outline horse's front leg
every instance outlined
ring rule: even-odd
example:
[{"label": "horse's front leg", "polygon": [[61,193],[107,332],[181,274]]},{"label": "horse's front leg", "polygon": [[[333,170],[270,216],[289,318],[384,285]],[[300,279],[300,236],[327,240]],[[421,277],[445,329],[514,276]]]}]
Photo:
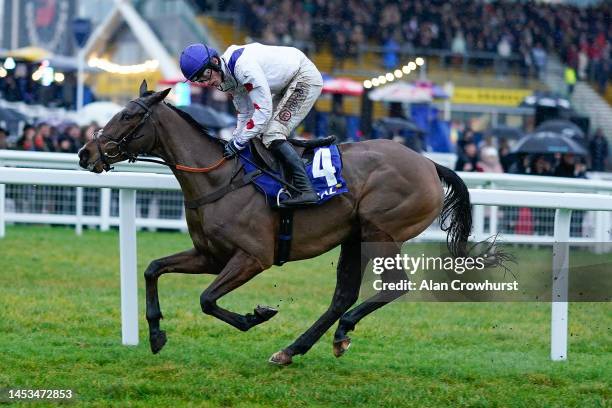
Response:
[{"label": "horse's front leg", "polygon": [[278,310],[265,306],[258,306],[254,309],[254,313],[243,315],[223,309],[216,304],[218,299],[235,289],[239,287],[264,270],[263,267],[258,260],[241,250],[238,250],[211,284],[201,295],[200,301],[203,312],[213,316],[243,331],[247,331],[252,327],[268,320],[276,314]]},{"label": "horse's front leg", "polygon": [[151,349],[154,354],[158,353],[166,343],[166,335],[164,331],[160,330],[159,320],[163,318],[159,304],[157,283],[159,278],[162,274],[169,273],[199,274],[208,273],[216,274],[217,270],[211,264],[204,255],[194,249],[190,249],[170,256],[152,261],[149,265],[144,274],[146,283],[146,315],[149,327],[149,336]]}]

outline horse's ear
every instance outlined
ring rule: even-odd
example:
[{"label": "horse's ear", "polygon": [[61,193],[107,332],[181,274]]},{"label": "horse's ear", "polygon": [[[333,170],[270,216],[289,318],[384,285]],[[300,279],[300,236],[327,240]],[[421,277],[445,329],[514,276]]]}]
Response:
[{"label": "horse's ear", "polygon": [[171,90],[171,88],[170,88],[165,89],[165,90],[153,93],[149,98],[148,100],[149,106],[152,106],[164,100]]},{"label": "horse's ear", "polygon": [[141,96],[142,97],[147,91],[148,86],[146,80],[143,79],[143,80],[140,86],[139,91],[139,96]]}]

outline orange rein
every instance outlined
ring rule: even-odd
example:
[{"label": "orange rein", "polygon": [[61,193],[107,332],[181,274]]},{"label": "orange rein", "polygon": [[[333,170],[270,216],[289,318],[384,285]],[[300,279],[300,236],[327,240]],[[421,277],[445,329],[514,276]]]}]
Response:
[{"label": "orange rein", "polygon": [[221,158],[218,162],[213,165],[209,167],[199,168],[191,167],[178,164],[174,166],[178,170],[195,173],[206,173],[214,170],[222,165],[226,160],[225,158]]}]

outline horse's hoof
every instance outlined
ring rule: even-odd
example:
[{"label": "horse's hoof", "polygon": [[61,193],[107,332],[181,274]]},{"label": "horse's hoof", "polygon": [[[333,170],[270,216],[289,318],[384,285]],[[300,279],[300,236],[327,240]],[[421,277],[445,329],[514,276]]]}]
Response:
[{"label": "horse's hoof", "polygon": [[153,354],[156,354],[163,348],[167,341],[167,339],[165,331],[160,331],[150,334],[150,342],[151,350]]},{"label": "horse's hoof", "polygon": [[268,361],[272,364],[279,366],[286,366],[291,364],[292,362],[292,356],[288,353],[283,350],[277,352],[272,355]]},{"label": "horse's hoof", "polygon": [[341,357],[349,348],[351,344],[351,341],[349,337],[346,337],[345,339],[338,341],[334,341],[333,346],[333,354],[337,357]]},{"label": "horse's hoof", "polygon": [[263,321],[266,321],[270,319],[278,313],[278,310],[275,309],[268,306],[262,306],[258,305],[254,311],[256,315],[260,317]]}]

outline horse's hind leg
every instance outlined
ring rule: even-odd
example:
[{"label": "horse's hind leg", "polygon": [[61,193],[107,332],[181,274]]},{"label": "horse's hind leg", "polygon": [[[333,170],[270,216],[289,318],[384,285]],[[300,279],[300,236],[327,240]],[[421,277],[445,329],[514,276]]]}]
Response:
[{"label": "horse's hind leg", "polygon": [[359,292],[359,287],[361,280],[361,272],[360,243],[358,240],[342,244],[340,257],[337,269],[337,282],[331,305],[325,313],[303,334],[293,343],[285,349],[276,353],[270,358],[269,362],[279,365],[289,365],[292,361],[292,356],[299,354],[305,354],[313,345],[338,319],[352,305],[357,301]]},{"label": "horse's hind leg", "polygon": [[159,320],[163,318],[160,308],[158,296],[158,280],[161,275],[167,273],[179,273],[192,274],[215,273],[215,269],[208,263],[206,257],[194,249],[190,249],[164,258],[157,259],[150,263],[144,274],[146,283],[146,315],[149,327],[149,336],[151,349],[154,354],[159,352],[166,342],[166,336],[164,331],[160,330]]},{"label": "horse's hind leg", "polygon": [[[356,324],[364,317],[401,296],[408,290],[396,290],[390,291],[386,290],[382,290],[354,308],[347,312],[340,318],[338,327],[334,335],[333,352],[336,357],[341,357],[348,348],[350,344],[350,339],[347,335],[348,332],[354,330]],[[381,276],[383,283],[399,282],[407,278],[405,271],[400,269],[388,269]],[[383,256],[393,257],[400,252],[394,248],[389,243],[389,253]],[[383,254],[377,254],[378,257]]]}]

